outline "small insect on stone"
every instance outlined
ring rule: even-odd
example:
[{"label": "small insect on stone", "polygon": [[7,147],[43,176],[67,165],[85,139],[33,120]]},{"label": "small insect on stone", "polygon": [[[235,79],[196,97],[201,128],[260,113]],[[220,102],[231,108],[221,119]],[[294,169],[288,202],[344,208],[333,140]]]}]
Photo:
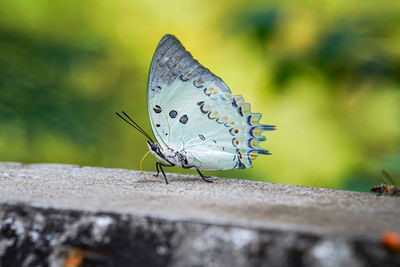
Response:
[{"label": "small insect on stone", "polygon": [[156,162],[157,176],[162,173],[166,183],[168,183],[163,167],[169,167],[178,166],[184,168],[196,170],[204,181],[210,182],[209,177],[202,174],[200,170],[221,170],[249,168],[259,154],[270,155],[268,151],[258,145],[267,139],[260,133],[275,130],[275,126],[259,124],[261,113],[251,113],[250,104],[246,103],[241,95],[233,95],[228,87],[222,80],[200,64],[183,46],[175,36],[167,34],[160,41],[154,54],[150,68],[147,91],[147,104],[151,127],[156,141],[124,112],[116,114],[146,137],[149,150],[159,161]]},{"label": "small insect on stone", "polygon": [[380,184],[371,188],[371,191],[376,193],[379,195],[399,196],[400,196],[400,187],[396,184],[391,176],[384,170],[382,170],[382,178],[386,184]]}]

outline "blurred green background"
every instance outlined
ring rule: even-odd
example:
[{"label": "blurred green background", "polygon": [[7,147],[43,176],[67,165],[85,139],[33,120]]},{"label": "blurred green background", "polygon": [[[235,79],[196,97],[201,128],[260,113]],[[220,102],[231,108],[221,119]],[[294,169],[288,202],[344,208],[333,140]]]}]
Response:
[{"label": "blurred green background", "polygon": [[[147,150],[145,138],[115,116],[114,111],[125,110],[150,132],[145,95],[149,65],[158,41],[166,33],[174,33],[198,60],[226,82],[234,94],[242,94],[247,102],[251,103],[253,112],[263,112],[262,123],[277,125],[278,131],[266,133],[268,141],[262,146],[272,152],[273,156],[259,156],[252,169],[207,173],[214,175],[272,182],[367,191],[371,186],[381,182],[380,173],[383,168],[394,177],[400,177],[400,1],[345,1],[341,0],[317,1],[139,1],[117,0],[88,1],[1,0],[0,5],[0,160],[5,161],[70,163],[74,164],[138,169],[140,159]],[[144,163],[144,169],[154,171],[155,159],[148,157]],[[175,168],[166,171],[194,173]]]}]

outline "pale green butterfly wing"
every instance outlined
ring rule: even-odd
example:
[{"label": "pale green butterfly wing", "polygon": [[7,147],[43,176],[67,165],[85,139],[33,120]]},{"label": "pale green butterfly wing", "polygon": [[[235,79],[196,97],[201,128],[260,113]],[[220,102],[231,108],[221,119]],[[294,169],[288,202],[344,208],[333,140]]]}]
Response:
[{"label": "pale green butterfly wing", "polygon": [[274,126],[257,124],[262,114],[251,114],[250,105],[245,103],[242,97],[232,95],[229,89],[221,79],[199,64],[174,36],[167,35],[162,38],[155,52],[150,70],[147,96],[148,100],[148,109],[151,125],[156,138],[160,145],[178,151],[183,150],[187,152],[189,163],[198,169],[213,170],[251,167],[252,160],[259,154],[269,154],[266,150],[259,148],[258,143],[266,139],[260,135],[262,131],[273,130]]},{"label": "pale green butterfly wing", "polygon": [[[202,133],[203,142],[199,143],[194,133],[194,139],[187,141],[185,149],[199,160],[199,166],[205,169],[221,169],[244,168],[251,167],[252,161],[256,158],[258,154],[269,154],[267,150],[262,149],[258,146],[259,142],[264,141],[265,137],[260,135],[262,131],[269,130],[273,130],[274,126],[257,124],[262,114],[252,114],[250,111],[250,105],[245,103],[241,96],[236,96],[221,91],[214,87],[209,87],[203,91],[209,97],[202,101],[197,103],[200,111],[199,121],[203,122],[190,129],[195,133]],[[229,157],[224,152],[231,154],[230,159],[218,160],[223,156]],[[218,151],[218,157],[211,157]],[[204,118],[208,119],[208,123],[204,121]],[[203,127],[209,124],[212,124],[208,127]]]},{"label": "pale green butterfly wing", "polygon": [[[153,132],[158,142],[165,146],[170,143],[168,123],[155,123],[154,121],[155,117],[159,121],[163,119],[168,122],[168,115],[165,108],[163,110],[157,103],[161,101],[166,104],[164,97],[172,97],[173,90],[178,90],[178,94],[183,83],[192,77],[196,76],[200,81],[215,81],[224,90],[229,92],[229,88],[223,83],[221,79],[214,75],[207,69],[202,66],[184,48],[177,38],[172,35],[165,35],[159,43],[154,54],[149,73],[147,95],[147,103],[150,120]],[[172,83],[178,78],[182,83],[176,83],[171,87]],[[178,99],[173,100],[178,102]],[[182,95],[179,99],[184,96]]]}]

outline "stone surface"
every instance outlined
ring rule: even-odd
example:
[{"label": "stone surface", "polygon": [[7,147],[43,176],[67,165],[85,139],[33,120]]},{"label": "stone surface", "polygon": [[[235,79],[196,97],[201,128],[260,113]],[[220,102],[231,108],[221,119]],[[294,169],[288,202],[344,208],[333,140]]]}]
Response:
[{"label": "stone surface", "polygon": [[304,187],[230,179],[214,178],[212,184],[206,183],[196,175],[167,174],[170,184],[166,185],[163,178],[146,173],[149,180],[146,184],[140,172],[128,170],[86,167],[56,164],[38,164],[0,163],[0,266],[62,266],[72,248],[84,251],[84,266],[399,266],[400,255],[384,248],[379,241],[382,232],[389,230],[400,232],[400,198],[336,190]]}]

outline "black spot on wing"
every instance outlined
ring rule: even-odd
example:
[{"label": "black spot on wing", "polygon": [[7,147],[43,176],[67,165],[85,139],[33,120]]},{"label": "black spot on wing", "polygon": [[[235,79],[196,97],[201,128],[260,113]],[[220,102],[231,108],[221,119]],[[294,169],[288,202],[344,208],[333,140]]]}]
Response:
[{"label": "black spot on wing", "polygon": [[202,84],[205,82],[200,79],[197,80],[194,80],[193,83],[194,86],[198,88],[202,88],[204,86]]},{"label": "black spot on wing", "polygon": [[204,141],[205,139],[204,135],[200,134],[199,133],[199,138]]},{"label": "black spot on wing", "polygon": [[239,169],[245,169],[246,167],[240,160],[239,163]]},{"label": "black spot on wing", "polygon": [[177,111],[173,110],[172,109],[169,113],[169,116],[172,118],[176,118],[177,114],[178,114]]},{"label": "black spot on wing", "polygon": [[243,115],[243,111],[242,107],[239,107],[238,110],[238,112],[240,116],[245,116]]},{"label": "black spot on wing", "polygon": [[162,111],[161,107],[159,105],[155,105],[155,107],[153,109],[155,113],[161,113]]},{"label": "black spot on wing", "polygon": [[160,124],[156,124],[156,127],[160,127]]},{"label": "black spot on wing", "polygon": [[252,116],[251,115],[247,117],[247,124],[250,126],[252,126],[252,121],[251,123]]},{"label": "black spot on wing", "polygon": [[238,106],[235,99],[232,99],[232,106],[236,108],[238,107]]},{"label": "black spot on wing", "polygon": [[232,140],[232,145],[235,147],[237,147],[236,143],[234,142],[238,139],[234,138]]},{"label": "black spot on wing", "polygon": [[185,82],[189,80],[189,77],[187,77],[183,74],[182,74],[179,76],[182,81]]},{"label": "black spot on wing", "polygon": [[211,116],[211,112],[209,111],[207,116],[208,116],[209,119],[212,120],[216,119],[216,117],[211,117],[210,114]]},{"label": "black spot on wing", "polygon": [[204,114],[209,114],[210,112],[211,111],[204,110],[204,101],[201,101],[196,104],[200,106],[200,111]]},{"label": "black spot on wing", "polygon": [[224,121],[220,122],[218,117],[216,120],[216,122],[219,124],[224,124]]},{"label": "black spot on wing", "polygon": [[158,92],[162,89],[161,88],[160,86],[156,86],[156,88],[152,88],[150,89],[154,92]]},{"label": "black spot on wing", "polygon": [[233,136],[237,135],[238,131],[236,129],[232,128],[230,130],[229,128],[229,133]]},{"label": "black spot on wing", "polygon": [[179,120],[180,123],[185,124],[186,124],[188,120],[188,116],[187,115],[183,115]]},{"label": "black spot on wing", "polygon": [[204,93],[208,96],[212,95],[211,94],[211,92],[209,93],[207,93],[207,88],[205,88],[204,91]]}]

